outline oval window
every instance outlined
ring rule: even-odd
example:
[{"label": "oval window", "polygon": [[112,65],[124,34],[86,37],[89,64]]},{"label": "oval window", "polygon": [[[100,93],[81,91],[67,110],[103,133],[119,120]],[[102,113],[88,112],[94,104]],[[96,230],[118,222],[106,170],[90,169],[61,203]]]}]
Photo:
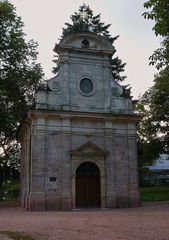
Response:
[{"label": "oval window", "polygon": [[80,82],[80,90],[85,94],[91,94],[93,90],[93,82],[89,79],[87,78],[83,78]]}]

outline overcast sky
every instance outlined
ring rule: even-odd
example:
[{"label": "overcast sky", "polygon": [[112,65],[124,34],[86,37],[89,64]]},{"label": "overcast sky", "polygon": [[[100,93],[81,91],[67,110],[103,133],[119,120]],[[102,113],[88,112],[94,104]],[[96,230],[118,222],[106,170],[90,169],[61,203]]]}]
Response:
[{"label": "overcast sky", "polygon": [[32,39],[38,42],[39,46],[38,50],[39,54],[38,60],[41,64],[45,73],[45,79],[53,77],[51,70],[54,65],[52,61],[54,55],[53,50],[55,43],[58,42],[62,32],[62,28],[65,22],[71,22],[70,17],[74,12],[78,10],[79,6],[84,3],[88,4],[93,10],[95,15],[101,12],[101,21],[105,21],[106,24],[111,23],[110,32],[112,36],[120,35],[119,39],[115,42],[116,53],[122,60],[122,61],[127,63],[125,73],[127,77],[126,81],[122,84],[130,84],[132,88],[132,94],[135,99],[152,85],[153,77],[156,70],[151,66],[149,66],[149,56],[152,55],[153,51],[160,46],[160,41],[155,36],[152,30],[153,22],[149,20],[145,20],[142,15],[145,10],[142,4],[147,0],[70,0],[9,0],[13,3],[17,10],[17,14],[21,17],[25,25],[24,29],[28,39]]}]

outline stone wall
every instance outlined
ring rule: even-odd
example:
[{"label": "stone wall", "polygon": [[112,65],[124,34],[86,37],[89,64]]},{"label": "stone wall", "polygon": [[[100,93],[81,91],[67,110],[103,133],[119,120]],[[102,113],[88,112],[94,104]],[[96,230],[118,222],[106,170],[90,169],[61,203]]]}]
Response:
[{"label": "stone wall", "polygon": [[[139,118],[133,113],[132,100],[130,94],[126,95],[125,86],[122,86],[113,79],[111,71],[110,60],[115,51],[113,46],[103,37],[91,32],[84,32],[71,35],[61,40],[55,47],[55,52],[59,55],[58,62],[59,69],[57,75],[47,81],[46,87],[40,88],[37,94],[36,104],[35,109],[28,112],[27,117],[23,122],[20,131],[20,136],[22,148],[21,165],[22,172],[21,197],[21,205],[30,210],[69,210],[76,207],[76,169],[80,164],[88,161],[94,163],[98,168],[100,172],[101,194],[101,207],[106,208],[138,206],[139,202],[137,166],[136,131],[136,124]],[[87,38],[89,43],[87,48],[82,47],[83,40]],[[83,85],[86,81],[88,85]]]},{"label": "stone wall", "polygon": [[[139,206],[139,202],[137,173],[136,136],[134,124],[127,122],[128,121],[134,121],[126,118],[126,124],[118,123],[118,119],[106,119],[106,116],[89,114],[85,118],[81,115],[70,113],[59,114],[55,113],[49,115],[49,111],[44,114],[41,110],[42,117],[36,118],[36,113],[33,118],[31,133],[31,144],[32,148],[28,175],[23,172],[25,187],[22,186],[22,195],[25,191],[25,203],[21,205],[31,210],[69,210],[76,207],[75,198],[75,185],[76,177],[75,173],[77,168],[82,162],[89,161],[94,162],[100,170],[101,174],[101,206],[110,208],[119,207]],[[23,151],[22,162],[27,162],[27,152]],[[90,146],[85,147],[76,153],[76,149],[80,148],[90,141]],[[23,142],[23,150],[27,143]]]}]

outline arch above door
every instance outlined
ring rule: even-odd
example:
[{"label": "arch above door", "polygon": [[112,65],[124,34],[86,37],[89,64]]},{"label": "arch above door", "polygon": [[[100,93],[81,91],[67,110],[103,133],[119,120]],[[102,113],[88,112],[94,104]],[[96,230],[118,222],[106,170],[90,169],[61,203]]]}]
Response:
[{"label": "arch above door", "polygon": [[76,149],[73,151],[71,151],[71,165],[72,185],[72,208],[76,208],[76,172],[79,166],[82,164],[86,162],[91,162],[89,163],[95,164],[99,171],[100,175],[100,205],[103,209],[105,206],[105,199],[106,195],[105,190],[105,160],[108,153],[95,144],[89,141]]},{"label": "arch above door", "polygon": [[100,173],[99,169],[96,164],[95,164],[91,162],[83,162],[83,163],[79,165],[76,171],[76,208],[100,208],[101,197],[100,190]]}]

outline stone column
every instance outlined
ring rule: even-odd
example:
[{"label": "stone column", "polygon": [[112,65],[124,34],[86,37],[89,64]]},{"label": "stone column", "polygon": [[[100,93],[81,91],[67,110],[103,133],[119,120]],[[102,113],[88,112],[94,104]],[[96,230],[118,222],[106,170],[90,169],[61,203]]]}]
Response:
[{"label": "stone column", "polygon": [[[46,137],[46,177],[45,181],[46,197],[46,206],[47,210],[61,210],[61,186],[62,182],[61,181],[62,155],[62,143],[61,141],[62,139],[60,131],[57,130],[48,123],[48,126],[50,126],[50,131],[48,131],[48,135]],[[55,119],[55,123],[57,126],[57,122]]]},{"label": "stone column", "polygon": [[25,194],[26,190],[25,183],[25,170],[26,154],[26,141],[24,137],[25,136],[22,136],[21,143],[21,150],[22,148],[21,155],[20,167],[21,171],[20,178],[21,182],[20,191],[20,201],[21,207],[25,207]]},{"label": "stone column", "polygon": [[[123,130],[118,130],[117,129],[116,134],[114,137],[114,158],[115,162],[114,167],[115,174],[116,194],[117,203],[117,207],[129,207],[129,191],[128,172],[128,154],[127,135],[125,129]],[[123,127],[121,126],[120,126],[121,128]]]},{"label": "stone column", "polygon": [[72,209],[72,203],[71,184],[71,164],[70,153],[71,135],[71,131],[70,118],[66,118],[66,117],[62,119],[62,174],[61,193],[61,209],[64,210],[68,210]]},{"label": "stone column", "polygon": [[35,121],[35,125],[32,126],[32,130],[31,147],[32,150],[31,155],[31,167],[30,172],[31,170],[30,177],[31,175],[30,183],[30,187],[29,206],[29,210],[36,211],[46,210],[45,191],[45,174],[46,176],[45,167],[45,158],[46,156],[45,151],[46,147],[45,134],[45,119],[36,119],[38,120],[33,120],[33,124]]},{"label": "stone column", "polygon": [[106,185],[106,207],[111,208],[115,208],[116,206],[116,192],[115,187],[114,164],[113,147],[113,133],[112,122],[107,122],[109,121],[105,122],[105,139],[106,151],[108,151],[108,154],[105,161],[106,177],[107,178]]},{"label": "stone column", "polygon": [[69,90],[70,92],[69,79],[69,67],[68,56],[64,57],[66,58],[64,62],[62,68],[61,66],[61,70],[63,73],[63,79],[61,80],[62,82],[62,101],[63,109],[66,110],[70,110],[70,95]]},{"label": "stone column", "polygon": [[[75,209],[76,207],[76,174],[72,171],[73,174],[72,179],[72,209]],[[72,164],[73,166],[73,163]]]},{"label": "stone column", "polygon": [[139,207],[140,205],[139,187],[138,180],[138,170],[137,153],[137,148],[136,135],[129,135],[128,139],[128,143],[129,159],[129,180],[130,202],[130,206],[133,207]]},{"label": "stone column", "polygon": [[22,131],[23,135],[21,137],[21,150],[22,148],[21,155],[21,177],[20,175],[21,181],[20,198],[20,202],[21,206],[27,209],[28,207],[29,186],[29,169],[30,151],[30,126],[26,124],[24,126],[24,134]]},{"label": "stone column", "polygon": [[103,71],[104,87],[104,108],[106,109],[110,108],[111,104],[111,101],[110,103],[111,99],[110,90],[111,89],[110,72],[109,64],[106,58],[105,61],[105,62],[103,66]]},{"label": "stone column", "polygon": [[101,195],[101,208],[105,208],[106,206],[106,181],[105,174],[106,176],[105,169],[105,158],[107,155],[105,156],[96,156],[95,164],[99,167],[100,173],[100,189],[101,193],[100,191]]},{"label": "stone column", "polygon": [[25,181],[25,208],[28,209],[29,203],[29,196],[30,188],[29,190],[30,186],[30,150],[31,152],[30,145],[30,135],[28,131],[27,134],[25,141],[26,150],[25,161],[25,171],[24,173],[25,177],[24,175]]}]

